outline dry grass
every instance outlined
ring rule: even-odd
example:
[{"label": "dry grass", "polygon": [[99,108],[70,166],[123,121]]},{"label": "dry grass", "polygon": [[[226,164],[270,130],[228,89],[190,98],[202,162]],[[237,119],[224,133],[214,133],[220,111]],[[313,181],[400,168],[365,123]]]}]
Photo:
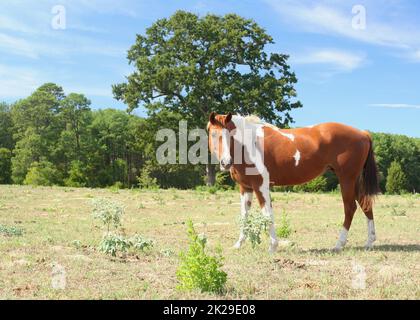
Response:
[{"label": "dry grass", "polygon": [[[376,202],[375,213],[378,238],[375,251],[367,252],[363,250],[367,232],[365,219],[360,210],[356,213],[346,250],[338,255],[329,250],[334,246],[343,217],[340,194],[273,194],[276,220],[280,221],[280,210],[286,209],[293,232],[288,241],[284,241],[276,254],[272,257],[267,253],[268,239],[264,238],[263,244],[253,251],[249,242],[239,252],[231,248],[238,236],[239,197],[236,191],[212,194],[202,192],[169,190],[165,191],[114,191],[101,189],[37,188],[14,186],[0,186],[0,225],[21,227],[24,231],[22,236],[0,236],[0,299],[183,299],[187,298],[246,299],[420,299],[420,195],[380,196]],[[213,296],[196,292],[177,292],[175,274],[178,263],[178,253],[186,247],[187,241],[185,221],[192,218],[198,232],[206,232],[210,249],[220,243],[226,258],[224,269],[228,274],[228,287],[225,296]],[[126,214],[122,221],[127,234],[139,233],[157,242],[152,252],[123,260],[110,258],[96,250],[102,234],[99,223],[91,217],[91,198],[108,197],[125,205]],[[62,290],[52,289],[53,266],[62,266],[66,273],[66,287]],[[363,268],[366,274],[365,289],[353,287],[353,282]]]}]

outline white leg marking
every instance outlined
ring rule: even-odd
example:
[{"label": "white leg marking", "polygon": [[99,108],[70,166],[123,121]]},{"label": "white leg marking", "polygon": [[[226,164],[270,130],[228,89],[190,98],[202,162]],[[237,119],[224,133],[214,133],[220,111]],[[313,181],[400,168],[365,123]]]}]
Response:
[{"label": "white leg marking", "polygon": [[[249,210],[251,206],[252,200],[252,196],[253,196],[252,192],[246,192],[242,195],[241,193],[241,217],[242,219],[246,219],[248,215]],[[243,228],[241,227],[239,239],[234,246],[234,248],[239,249],[245,240],[245,236],[243,230]]]},{"label": "white leg marking", "polygon": [[[262,213],[270,218],[272,222],[270,225],[270,238],[271,238],[269,251],[273,253],[277,250],[278,242],[275,230],[273,212],[271,205],[269,190],[269,181],[270,183],[269,173],[265,165],[264,160],[264,143],[259,148],[258,145],[257,140],[250,139],[242,142],[248,150],[255,150],[254,161],[255,167],[257,174],[261,175],[263,181],[259,189],[264,199],[264,206],[262,209]],[[254,126],[256,138],[263,141],[264,137],[264,125],[256,125]],[[238,122],[237,129],[241,128],[240,127],[241,121],[234,116],[235,126]],[[294,139],[294,135],[290,134],[283,134],[293,141]],[[254,169],[251,174],[247,169],[246,174],[254,175]]]},{"label": "white leg marking", "polygon": [[265,201],[264,207],[262,210],[262,214],[269,218],[271,221],[269,228],[270,241],[269,252],[270,253],[272,254],[276,252],[278,245],[278,241],[275,228],[273,210],[272,211],[271,200],[269,190],[269,178],[268,173],[264,175],[263,176],[263,183],[260,188],[260,192],[261,192]]},{"label": "white leg marking", "polygon": [[296,168],[299,164],[300,158],[301,160],[301,155],[299,150],[297,150],[294,156],[295,162],[295,164]]},{"label": "white leg marking", "polygon": [[295,136],[293,134],[289,134],[281,132],[279,133],[286,137],[292,141],[296,140],[295,139]]},{"label": "white leg marking", "polygon": [[347,241],[348,231],[348,230],[343,227],[341,231],[340,230],[339,238],[334,249],[336,251],[341,251],[344,247]]},{"label": "white leg marking", "polygon": [[373,243],[374,243],[376,239],[376,235],[374,222],[373,218],[372,220],[367,218],[368,233],[368,237],[366,245],[366,249],[372,249],[373,247]]}]

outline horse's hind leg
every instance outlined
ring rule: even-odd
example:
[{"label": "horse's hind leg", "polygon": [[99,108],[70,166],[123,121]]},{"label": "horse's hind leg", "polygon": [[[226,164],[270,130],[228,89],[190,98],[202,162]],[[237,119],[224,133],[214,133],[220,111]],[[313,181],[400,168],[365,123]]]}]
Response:
[{"label": "horse's hind leg", "polygon": [[362,197],[358,199],[358,202],[360,206],[365,214],[367,219],[367,224],[368,234],[367,241],[365,247],[368,250],[373,248],[373,243],[375,242],[376,238],[375,226],[374,221],[372,205],[372,201],[369,197]]},{"label": "horse's hind leg", "polygon": [[339,177],[342,196],[344,208],[345,217],[342,230],[340,231],[339,238],[334,249],[335,251],[339,251],[343,249],[347,241],[348,232],[351,226],[352,221],[354,216],[354,214],[357,208],[356,199],[356,179],[345,179]]},{"label": "horse's hind leg", "polygon": [[[247,219],[248,213],[251,207],[252,203],[253,190],[248,188],[246,188],[241,185],[240,184],[241,202],[241,219]],[[240,234],[238,240],[234,246],[234,248],[239,249],[245,240],[245,236],[242,225],[241,227]]]}]

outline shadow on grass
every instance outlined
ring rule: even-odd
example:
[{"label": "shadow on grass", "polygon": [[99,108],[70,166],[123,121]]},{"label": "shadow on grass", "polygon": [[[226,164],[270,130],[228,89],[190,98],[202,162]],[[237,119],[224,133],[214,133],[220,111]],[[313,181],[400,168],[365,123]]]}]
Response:
[{"label": "shadow on grass", "polygon": [[[372,251],[375,252],[420,252],[420,244],[385,244],[381,245],[375,245]],[[309,253],[322,255],[327,254],[331,255],[332,254],[337,254],[341,252],[335,252],[329,248],[323,248],[321,249],[312,249],[304,250],[304,252]],[[344,249],[344,251],[349,250],[362,251],[366,251],[365,246],[360,246],[356,247],[348,247]]]},{"label": "shadow on grass", "polygon": [[[384,244],[382,245],[374,245],[373,251],[377,251],[390,252],[394,251],[413,252],[420,252],[420,244]],[[352,249],[359,250],[363,250],[364,252],[365,248],[363,247],[355,247]]]}]

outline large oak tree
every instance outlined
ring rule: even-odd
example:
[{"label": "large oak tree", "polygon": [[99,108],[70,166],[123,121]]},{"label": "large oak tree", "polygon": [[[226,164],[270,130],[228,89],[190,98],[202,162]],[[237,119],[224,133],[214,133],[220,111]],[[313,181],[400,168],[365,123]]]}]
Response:
[{"label": "large oak tree", "polygon": [[[113,86],[113,91],[116,99],[126,102],[130,111],[142,105],[151,113],[159,112],[164,109],[179,113],[189,122],[189,126],[204,126],[211,110],[219,113],[236,112],[244,114],[256,114],[270,122],[283,127],[293,120],[289,111],[302,105],[294,99],[296,95],[294,88],[297,79],[287,63],[287,55],[276,53],[266,53],[266,46],[273,43],[273,39],[259,26],[254,21],[232,14],[220,16],[210,14],[203,17],[188,12],[178,11],[168,19],[160,19],[147,29],[145,35],[137,35],[137,40],[128,53],[129,63],[135,67],[135,71],[127,77],[127,82]],[[211,184],[214,180],[212,166],[207,166]]]},{"label": "large oak tree", "polygon": [[135,67],[135,71],[127,77],[127,82],[113,86],[114,97],[128,104],[129,111],[142,105],[151,113],[165,109],[180,113],[189,122],[189,126],[204,126],[211,110],[219,113],[236,112],[243,114],[256,114],[267,121],[283,127],[292,121],[290,111],[301,106],[300,102],[295,100],[296,94],[294,87],[297,81],[287,62],[288,56],[280,53],[267,53],[267,46],[274,43],[272,38],[254,21],[232,14],[221,16],[210,14],[203,17],[185,11],[178,11],[168,19],[160,19],[147,29],[144,35],[137,35],[136,42],[128,52],[129,63]]}]

